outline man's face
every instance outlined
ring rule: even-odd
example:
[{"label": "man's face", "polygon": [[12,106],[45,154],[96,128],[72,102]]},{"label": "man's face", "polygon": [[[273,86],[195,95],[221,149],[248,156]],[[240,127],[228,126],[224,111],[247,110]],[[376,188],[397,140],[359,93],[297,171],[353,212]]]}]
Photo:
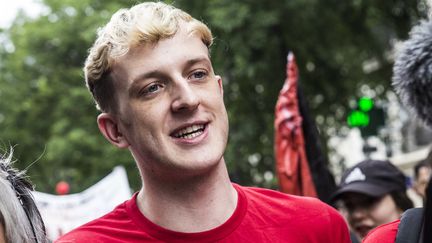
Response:
[{"label": "man's face", "polygon": [[144,174],[157,176],[168,175],[173,178],[180,176],[194,175],[208,170],[223,160],[223,154],[226,146],[228,134],[228,120],[226,111],[223,101],[223,93],[221,77],[215,75],[209,57],[207,48],[198,36],[186,32],[184,26],[172,38],[161,40],[156,44],[136,47],[117,60],[113,67],[114,82],[119,108],[117,116],[119,130],[127,141],[129,148]]},{"label": "man's face", "polygon": [[400,208],[399,210],[389,193],[381,197],[376,198],[360,193],[347,193],[342,197],[344,215],[349,223],[351,229],[360,240],[364,238],[370,230],[382,224],[391,222],[399,218],[401,213]]},{"label": "man's face", "polygon": [[431,177],[432,171],[430,167],[424,166],[422,168],[421,166],[418,172],[418,175],[416,179],[414,184],[414,188],[417,193],[424,198],[426,197],[426,188],[429,181]]}]

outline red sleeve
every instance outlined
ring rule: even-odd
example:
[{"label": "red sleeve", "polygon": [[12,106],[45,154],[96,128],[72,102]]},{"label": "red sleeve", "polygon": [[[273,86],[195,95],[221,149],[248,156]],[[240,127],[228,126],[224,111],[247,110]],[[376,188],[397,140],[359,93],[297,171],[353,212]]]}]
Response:
[{"label": "red sleeve", "polygon": [[397,220],[390,223],[379,226],[368,233],[368,235],[364,238],[362,242],[365,243],[394,243],[395,241],[400,220]]},{"label": "red sleeve", "polygon": [[344,243],[351,242],[348,225],[347,224],[343,217],[338,211],[333,208],[329,207],[329,210],[331,210],[333,215],[331,222],[331,229],[333,230],[333,234],[332,232],[334,238],[332,242],[337,242]]}]

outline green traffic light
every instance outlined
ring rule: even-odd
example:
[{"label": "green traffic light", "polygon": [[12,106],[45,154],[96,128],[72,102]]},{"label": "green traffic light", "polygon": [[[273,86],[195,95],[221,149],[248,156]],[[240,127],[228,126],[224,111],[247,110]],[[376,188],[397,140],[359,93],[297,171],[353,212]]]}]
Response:
[{"label": "green traffic light", "polygon": [[365,97],[361,97],[358,101],[358,107],[361,111],[366,112],[370,111],[373,107],[374,105],[373,99],[363,96]]},{"label": "green traffic light", "polygon": [[368,114],[362,111],[355,110],[351,112],[347,118],[347,122],[350,127],[364,127],[368,125],[370,120]]}]

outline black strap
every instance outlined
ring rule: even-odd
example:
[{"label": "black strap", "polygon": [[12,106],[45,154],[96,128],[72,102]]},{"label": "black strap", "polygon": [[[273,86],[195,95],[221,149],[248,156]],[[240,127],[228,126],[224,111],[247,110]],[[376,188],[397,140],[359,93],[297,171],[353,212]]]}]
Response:
[{"label": "black strap", "polygon": [[423,208],[413,208],[409,209],[402,214],[401,220],[398,229],[395,243],[416,243],[420,241],[423,223]]}]

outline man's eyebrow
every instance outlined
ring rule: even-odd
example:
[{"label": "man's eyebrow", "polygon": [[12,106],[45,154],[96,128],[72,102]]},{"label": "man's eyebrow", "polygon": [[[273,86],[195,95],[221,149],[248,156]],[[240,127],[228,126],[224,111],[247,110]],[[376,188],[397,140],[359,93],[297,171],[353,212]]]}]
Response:
[{"label": "man's eyebrow", "polygon": [[[163,72],[161,72],[157,70],[153,70],[139,75],[133,79],[128,89],[129,94],[133,94],[137,88],[139,88],[140,81],[150,78],[159,78],[164,76]],[[184,65],[184,67],[189,67],[194,65],[198,63],[205,63],[206,66],[207,64],[210,69],[211,67],[211,63],[208,57],[196,57],[198,58],[193,58],[186,61]]]},{"label": "man's eyebrow", "polygon": [[139,87],[140,89],[140,85],[141,81],[149,78],[160,77],[164,75],[159,71],[155,70],[141,74],[134,78],[128,88],[128,92],[131,96]]},{"label": "man's eyebrow", "polygon": [[[157,70],[153,70],[139,75],[135,78],[132,81],[132,85],[137,82],[141,80],[148,79],[146,78],[159,77],[163,76],[165,75],[161,72]],[[195,58],[187,60],[184,66],[191,66],[197,63],[204,62],[210,65],[210,61],[208,58],[204,57],[198,57],[196,58]]]},{"label": "man's eyebrow", "polygon": [[197,57],[199,58],[194,58],[187,61],[185,65],[186,66],[191,66],[197,63],[204,62],[208,64],[210,64],[210,60],[206,57]]},{"label": "man's eyebrow", "polygon": [[132,85],[135,83],[139,82],[141,80],[148,79],[146,78],[158,77],[162,76],[162,73],[156,70],[152,71],[144,73],[143,73],[134,78],[131,83],[132,83]]}]

